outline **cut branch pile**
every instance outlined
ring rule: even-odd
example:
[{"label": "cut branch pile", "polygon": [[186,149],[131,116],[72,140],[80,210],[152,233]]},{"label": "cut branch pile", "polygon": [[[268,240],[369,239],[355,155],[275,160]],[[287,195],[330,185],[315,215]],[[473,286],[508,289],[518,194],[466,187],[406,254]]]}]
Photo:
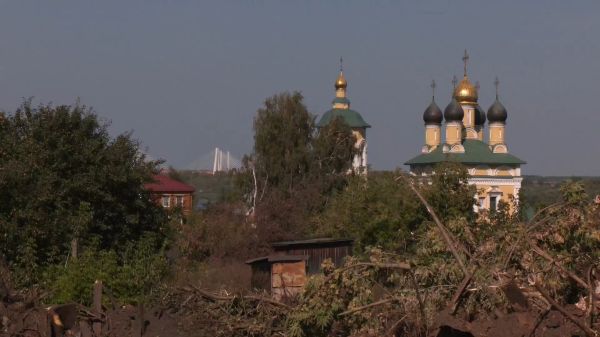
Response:
[{"label": "cut branch pile", "polygon": [[270,299],[267,294],[232,295],[224,291],[216,294],[192,286],[181,288],[165,297],[164,305],[170,308],[187,331],[202,331],[207,336],[417,336],[514,336],[575,335],[596,336],[598,329],[597,321],[599,297],[594,265],[600,246],[600,224],[594,222],[598,217],[598,204],[586,209],[566,202],[552,205],[540,211],[527,224],[516,220],[494,223],[483,221],[473,224],[462,222],[443,222],[428,203],[410,177],[403,176],[431,216],[432,226],[422,233],[416,254],[406,261],[404,257],[373,248],[367,261],[349,258],[343,267],[335,269],[331,263],[324,263],[322,276],[312,277],[303,294],[283,304]]}]

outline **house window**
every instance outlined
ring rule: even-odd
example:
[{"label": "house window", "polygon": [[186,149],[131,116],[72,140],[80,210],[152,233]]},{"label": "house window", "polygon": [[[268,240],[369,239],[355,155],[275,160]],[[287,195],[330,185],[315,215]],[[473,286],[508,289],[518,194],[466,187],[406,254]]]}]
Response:
[{"label": "house window", "polygon": [[184,203],[184,199],[183,196],[176,196],[176,206],[181,207],[183,207]]},{"label": "house window", "polygon": [[485,207],[485,200],[487,200],[483,197],[481,198],[479,198],[479,209],[484,209]]},{"label": "house window", "polygon": [[170,207],[170,196],[167,195],[162,197],[162,206],[166,208]]},{"label": "house window", "polygon": [[495,196],[490,196],[490,211],[496,211],[497,209],[497,197]]}]

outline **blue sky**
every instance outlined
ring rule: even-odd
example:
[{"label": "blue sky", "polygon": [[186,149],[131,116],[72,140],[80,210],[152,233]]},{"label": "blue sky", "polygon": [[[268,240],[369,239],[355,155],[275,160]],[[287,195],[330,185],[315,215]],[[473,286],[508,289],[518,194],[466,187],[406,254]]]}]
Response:
[{"label": "blue sky", "polygon": [[403,1],[187,1],[108,1],[35,1],[0,1],[0,110],[13,111],[24,97],[34,96],[36,102],[73,103],[78,97],[109,122],[112,134],[132,131],[154,157],[163,158],[176,167],[182,167],[220,146],[239,156],[252,150],[252,118],[266,97],[285,90],[300,90],[310,111],[319,115],[330,107],[339,58],[343,56],[351,104],[373,126],[368,132],[370,162],[375,169],[394,169],[419,152],[423,139],[422,112],[430,101],[430,79],[438,81],[437,102],[442,108],[449,102],[452,75],[462,75],[462,53],[466,47],[471,55],[469,73],[472,80],[481,82],[480,103],[486,110],[494,100],[494,76],[500,77],[500,98],[508,110],[507,141],[510,151],[528,162],[523,171],[527,174],[562,175],[598,175],[600,160],[597,131],[600,120],[600,1],[431,1],[425,0]]}]

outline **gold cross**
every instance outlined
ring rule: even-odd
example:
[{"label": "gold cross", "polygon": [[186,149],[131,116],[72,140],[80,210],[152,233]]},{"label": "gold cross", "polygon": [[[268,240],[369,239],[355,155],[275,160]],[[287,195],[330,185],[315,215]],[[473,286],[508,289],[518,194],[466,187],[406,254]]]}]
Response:
[{"label": "gold cross", "polygon": [[464,63],[464,76],[467,76],[467,63],[469,59],[469,56],[466,49],[465,49],[463,58],[462,59]]}]

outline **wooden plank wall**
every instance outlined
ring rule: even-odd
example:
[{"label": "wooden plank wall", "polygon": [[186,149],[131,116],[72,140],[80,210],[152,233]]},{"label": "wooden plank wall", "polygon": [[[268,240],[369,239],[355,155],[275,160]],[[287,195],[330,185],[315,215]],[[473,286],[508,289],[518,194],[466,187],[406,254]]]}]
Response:
[{"label": "wooden plank wall", "polygon": [[310,275],[315,274],[320,272],[320,266],[325,259],[330,258],[334,263],[337,268],[343,264],[343,260],[346,256],[351,255],[351,246],[345,245],[346,246],[301,247],[295,247],[287,250],[287,254],[292,255],[304,255],[309,257],[307,262],[308,274]]}]

